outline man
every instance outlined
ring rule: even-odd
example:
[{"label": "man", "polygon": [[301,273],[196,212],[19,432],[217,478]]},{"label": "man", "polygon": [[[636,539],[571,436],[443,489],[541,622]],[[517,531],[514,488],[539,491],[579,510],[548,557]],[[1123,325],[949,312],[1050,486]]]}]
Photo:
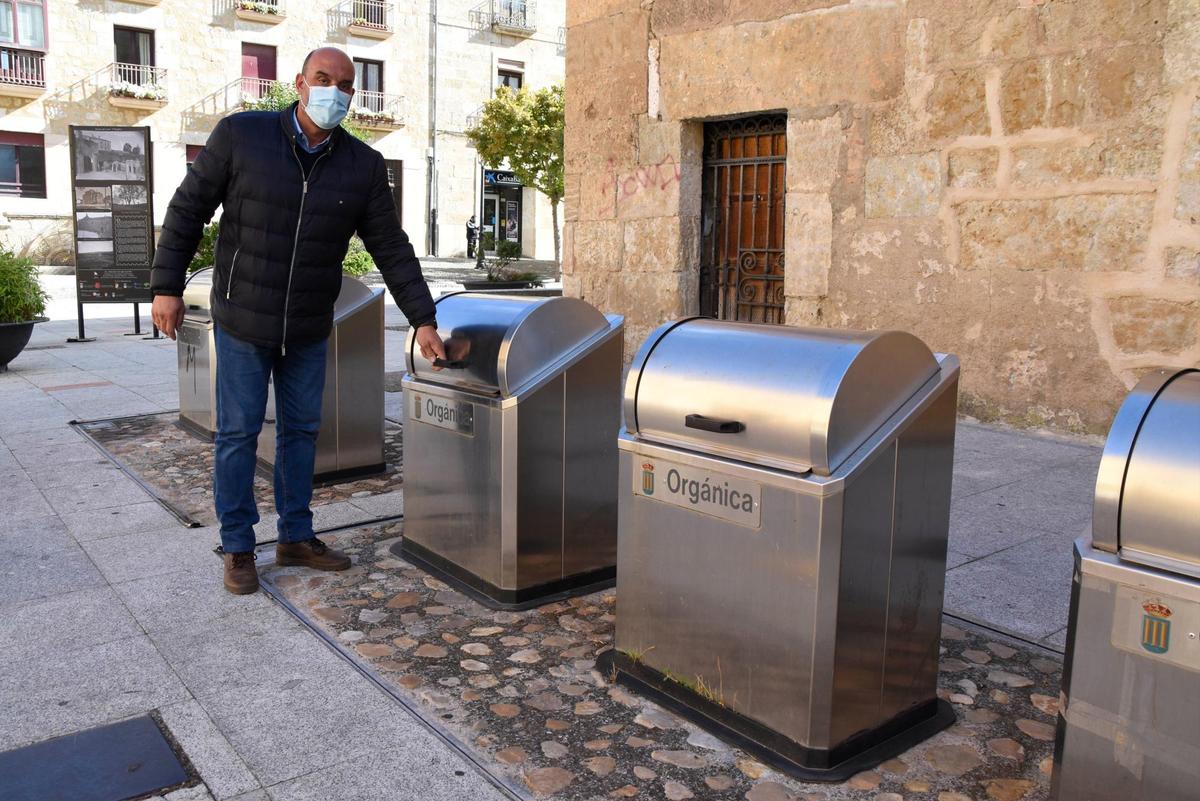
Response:
[{"label": "man", "polygon": [[467,258],[474,258],[475,254],[475,249],[478,233],[478,227],[475,216],[473,214],[466,224],[467,254]]},{"label": "man", "polygon": [[224,585],[231,593],[244,594],[257,590],[253,526],[259,519],[253,492],[257,439],[263,423],[269,378],[274,377],[277,429],[274,487],[278,521],[277,564],[306,566],[321,570],[347,570],[351,559],[315,538],[309,508],[325,371],[327,340],[332,328],[333,307],[341,286],[341,266],[351,236],[357,232],[378,266],[396,302],[413,327],[423,356],[444,358],[444,347],[436,332],[435,307],[409,240],[399,226],[382,155],[339,129],[354,92],[355,69],[350,57],[335,47],[311,51],[295,80],[301,101],[282,112],[245,112],[220,120],[168,207],[151,276],[154,323],[173,339],[185,313],[181,297],[187,269],[206,225],[219,205],[224,208],[216,251],[211,306],[215,327],[217,374],[217,426],[214,467],[214,501],[224,550]]}]

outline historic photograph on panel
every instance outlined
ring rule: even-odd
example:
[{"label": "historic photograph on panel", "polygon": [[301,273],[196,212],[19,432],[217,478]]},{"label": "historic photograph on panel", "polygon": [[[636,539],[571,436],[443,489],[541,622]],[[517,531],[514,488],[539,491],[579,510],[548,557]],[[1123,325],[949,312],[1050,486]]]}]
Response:
[{"label": "historic photograph on panel", "polygon": [[125,207],[145,207],[148,201],[147,189],[144,184],[125,184],[112,186],[112,197],[114,206]]},{"label": "historic photograph on panel", "polygon": [[75,180],[110,180],[145,181],[147,173],[147,164],[145,138],[139,131],[82,130],[73,130],[75,154]]},{"label": "historic photograph on panel", "polygon": [[77,241],[77,271],[84,270],[95,270],[112,268],[114,263],[113,256],[113,241]]},{"label": "historic photograph on panel", "polygon": [[76,208],[81,209],[88,209],[107,210],[111,208],[112,194],[109,186],[76,186],[75,191]]},{"label": "historic photograph on panel", "polygon": [[77,216],[77,239],[85,240],[113,239],[113,225],[111,212],[78,212]]}]

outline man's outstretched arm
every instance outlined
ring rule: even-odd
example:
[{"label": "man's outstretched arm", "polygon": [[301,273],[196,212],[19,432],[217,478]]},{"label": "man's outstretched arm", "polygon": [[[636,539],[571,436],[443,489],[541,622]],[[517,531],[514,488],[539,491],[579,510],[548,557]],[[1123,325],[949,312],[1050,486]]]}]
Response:
[{"label": "man's outstretched arm", "polygon": [[218,123],[169,204],[156,250],[151,279],[151,291],[155,297],[152,307],[153,323],[167,336],[174,339],[176,331],[181,324],[184,311],[182,296],[188,267],[194,257],[205,227],[225,197],[229,179],[231,152],[231,136],[227,119]]}]

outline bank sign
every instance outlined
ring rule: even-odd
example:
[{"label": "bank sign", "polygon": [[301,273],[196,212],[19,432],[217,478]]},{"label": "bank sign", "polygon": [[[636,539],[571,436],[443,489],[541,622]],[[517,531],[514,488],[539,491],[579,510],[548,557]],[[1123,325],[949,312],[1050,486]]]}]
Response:
[{"label": "bank sign", "polygon": [[761,515],[761,486],[753,482],[739,480],[715,473],[661,460],[642,457],[634,460],[633,491],[635,495],[722,519],[748,528],[759,528]]},{"label": "bank sign", "polygon": [[409,419],[470,436],[474,435],[474,405],[468,402],[454,401],[410,391]]}]

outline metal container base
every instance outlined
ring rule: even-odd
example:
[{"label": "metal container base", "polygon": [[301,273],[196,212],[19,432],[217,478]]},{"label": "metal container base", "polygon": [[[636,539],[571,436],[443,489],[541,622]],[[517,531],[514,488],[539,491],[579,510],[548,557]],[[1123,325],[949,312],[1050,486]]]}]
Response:
[{"label": "metal container base", "polygon": [[611,588],[616,584],[616,566],[609,566],[544,583],[514,590],[503,589],[484,580],[424,547],[405,539],[391,547],[391,553],[439,579],[487,608],[500,611],[521,611]]},{"label": "metal container base", "polygon": [[956,722],[956,715],[948,701],[935,698],[913,707],[875,728],[858,733],[832,749],[814,749],[803,746],[751,719],[714,702],[661,673],[615,650],[609,650],[597,657],[597,670],[617,682],[755,757],[762,762],[801,781],[839,783],[897,756]]},{"label": "metal container base", "polygon": [[194,421],[187,417],[180,415],[176,421],[176,425],[181,429],[200,440],[210,443],[215,442],[215,432],[210,431],[202,425]]},{"label": "metal container base", "polygon": [[[384,473],[387,466],[385,462],[380,462],[375,464],[362,465],[340,470],[333,470],[314,474],[313,483],[314,488],[365,478]],[[274,465],[260,457],[256,458],[256,471],[259,476],[269,481],[273,480],[274,470]]]}]

